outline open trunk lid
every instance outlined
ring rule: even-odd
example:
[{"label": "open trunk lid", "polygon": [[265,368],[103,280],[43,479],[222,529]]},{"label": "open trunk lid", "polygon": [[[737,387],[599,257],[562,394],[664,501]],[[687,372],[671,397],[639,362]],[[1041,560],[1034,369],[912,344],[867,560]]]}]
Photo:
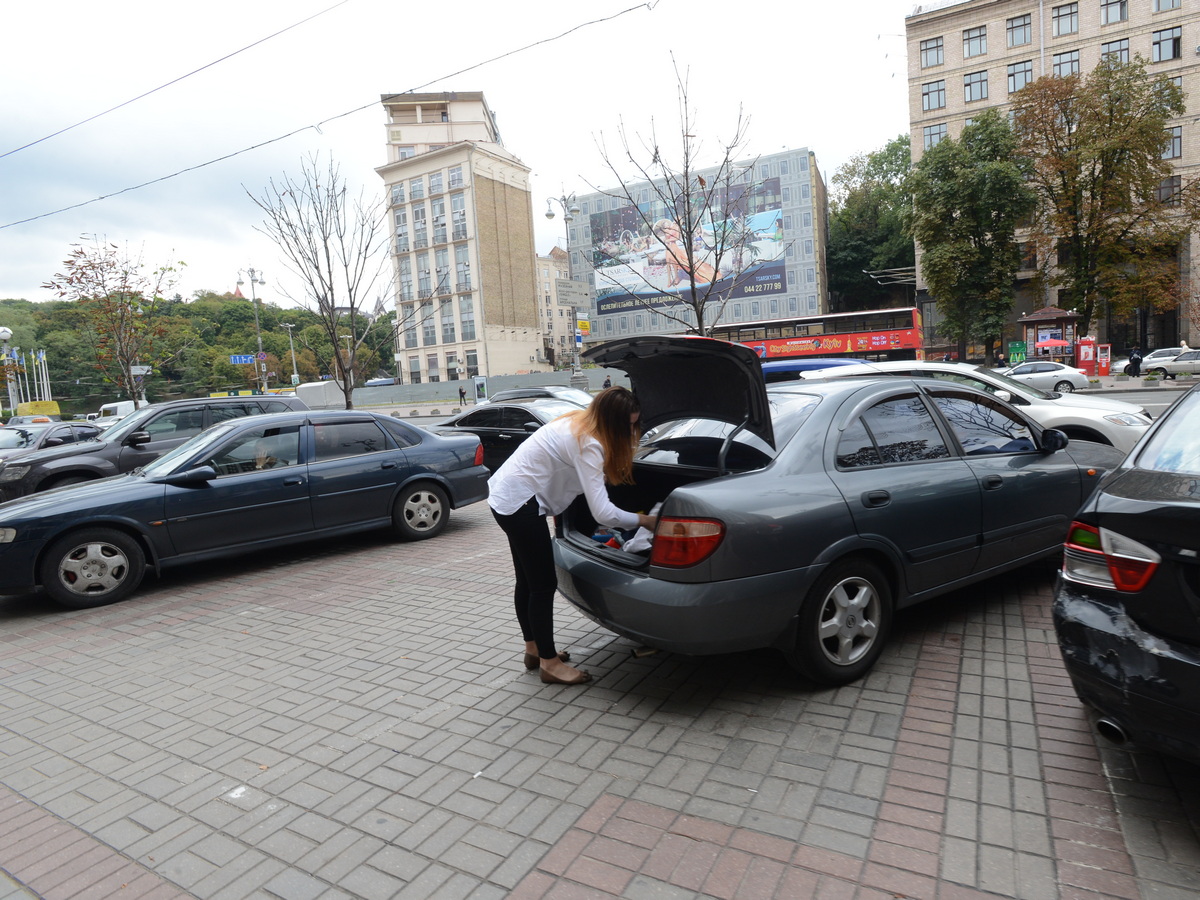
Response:
[{"label": "open trunk lid", "polygon": [[773,448],[775,444],[765,384],[758,355],[746,346],[708,338],[681,336],[660,336],[631,338],[604,343],[585,352],[582,357],[601,366],[619,369],[627,374],[641,408],[640,424],[644,432],[666,422],[682,419],[710,419],[725,422],[755,434]]}]

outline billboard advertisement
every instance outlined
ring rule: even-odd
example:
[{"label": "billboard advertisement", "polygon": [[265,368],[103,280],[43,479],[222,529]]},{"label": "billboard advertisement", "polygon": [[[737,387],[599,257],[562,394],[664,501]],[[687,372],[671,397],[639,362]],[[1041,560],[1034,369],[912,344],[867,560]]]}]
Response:
[{"label": "billboard advertisement", "polygon": [[[711,301],[784,292],[786,288],[783,229],[779,178],[745,186],[728,196],[719,191],[715,205],[705,210],[693,235],[682,235],[679,221],[683,215],[653,215],[650,203],[591,214],[590,218],[597,313],[603,315],[637,309],[670,307],[685,299],[694,283]],[[686,242],[693,248],[693,264],[687,263]]]}]

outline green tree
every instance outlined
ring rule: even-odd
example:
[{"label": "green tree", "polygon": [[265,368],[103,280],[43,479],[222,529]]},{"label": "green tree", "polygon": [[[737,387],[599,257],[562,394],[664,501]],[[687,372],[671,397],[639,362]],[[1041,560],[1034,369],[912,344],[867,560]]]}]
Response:
[{"label": "green tree", "polygon": [[90,246],[75,244],[63,265],[64,271],[42,286],[62,298],[76,301],[83,310],[96,369],[123,394],[136,402],[143,396],[145,380],[142,367],[152,367],[170,354],[169,348],[159,342],[164,330],[158,313],[165,294],[176,284],[178,269],[184,263],[168,264],[147,270],[142,258],[132,256],[128,250],[96,238]]},{"label": "green tree", "polygon": [[1041,78],[1014,96],[1013,111],[1020,152],[1032,161],[1030,183],[1038,196],[1033,228],[1039,259],[1048,270],[1052,253],[1056,261],[1049,282],[1061,288],[1059,305],[1079,312],[1082,333],[1089,333],[1100,299],[1108,299],[1117,315],[1143,305],[1165,310],[1178,304],[1181,295],[1177,248],[1200,218],[1200,179],[1177,174],[1167,153],[1170,120],[1185,113],[1183,93],[1166,75],[1150,76],[1141,57],[1127,64],[1108,56],[1088,74]]},{"label": "green tree", "polygon": [[1016,136],[997,110],[988,110],[963,129],[960,140],[944,139],[925,153],[908,178],[913,200],[912,234],[922,248],[921,271],[943,318],[942,331],[959,342],[983,342],[990,362],[993,342],[1001,337],[1015,298],[1015,276],[1021,261],[1015,228],[1033,207],[1034,195],[1026,183],[1027,166],[1016,156]]},{"label": "green tree", "polygon": [[834,186],[828,235],[826,257],[830,291],[834,295],[836,308],[844,310],[870,309],[897,304],[897,288],[881,284],[865,272],[902,269],[915,265],[914,245],[906,223],[912,202],[905,181],[911,167],[910,137],[905,134],[895,138],[878,150],[854,157],[837,171],[832,180]]}]

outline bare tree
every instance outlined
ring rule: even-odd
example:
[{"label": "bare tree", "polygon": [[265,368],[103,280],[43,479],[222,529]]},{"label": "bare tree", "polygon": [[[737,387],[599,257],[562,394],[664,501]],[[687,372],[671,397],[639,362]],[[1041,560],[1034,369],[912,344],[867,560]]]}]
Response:
[{"label": "bare tree", "polygon": [[96,369],[123,394],[139,405],[144,392],[144,381],[151,368],[173,356],[172,348],[159,344],[166,331],[156,316],[165,296],[177,282],[179,270],[185,263],[164,264],[147,272],[141,256],[133,257],[127,248],[93,237],[91,245],[75,244],[63,264],[64,270],[42,286],[61,298],[78,302],[90,327],[84,332],[93,349]]},{"label": "bare tree", "polygon": [[625,202],[623,208],[591,217],[598,298],[659,313],[699,335],[707,335],[721,317],[730,298],[783,291],[783,266],[765,273],[762,266],[781,257],[784,253],[777,190],[773,195],[764,183],[754,181],[756,159],[738,161],[745,152],[749,121],[739,110],[731,137],[719,141],[719,163],[702,167],[704,145],[698,134],[696,113],[690,102],[687,79],[676,69],[680,143],[675,163],[661,142],[652,119],[649,136],[629,133],[623,121],[618,128],[619,152],[610,152],[601,135],[596,141],[602,160],[621,186],[610,190],[592,189]]},{"label": "bare tree", "polygon": [[272,239],[283,251],[286,267],[303,282],[305,297],[288,299],[315,310],[338,361],[332,372],[341,385],[347,409],[352,408],[355,357],[371,327],[369,300],[377,295],[388,259],[389,233],[386,222],[386,206],[378,199],[368,200],[364,190],[352,203],[338,165],[331,160],[323,169],[316,155],[302,161],[302,172],[298,181],[285,174],[279,184],[273,179],[260,198],[246,192],[267,217],[259,231]]}]

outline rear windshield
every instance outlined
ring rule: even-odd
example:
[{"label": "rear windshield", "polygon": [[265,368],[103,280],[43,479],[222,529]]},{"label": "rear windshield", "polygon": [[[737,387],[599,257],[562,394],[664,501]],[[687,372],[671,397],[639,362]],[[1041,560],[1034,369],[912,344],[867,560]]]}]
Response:
[{"label": "rear windshield", "polygon": [[1134,464],[1137,468],[1167,472],[1200,475],[1200,394],[1193,390],[1181,398],[1138,452]]},{"label": "rear windshield", "polygon": [[[653,429],[644,435],[637,459],[642,462],[709,467],[716,466],[719,449],[736,427],[727,423],[709,419],[692,418],[668,422]],[[770,387],[767,393],[776,446],[783,447],[804,423],[821,400],[820,396],[804,392],[800,384],[783,384]],[[735,471],[758,468],[773,460],[777,451],[749,430],[742,430],[735,436],[725,459],[726,468]]]}]

